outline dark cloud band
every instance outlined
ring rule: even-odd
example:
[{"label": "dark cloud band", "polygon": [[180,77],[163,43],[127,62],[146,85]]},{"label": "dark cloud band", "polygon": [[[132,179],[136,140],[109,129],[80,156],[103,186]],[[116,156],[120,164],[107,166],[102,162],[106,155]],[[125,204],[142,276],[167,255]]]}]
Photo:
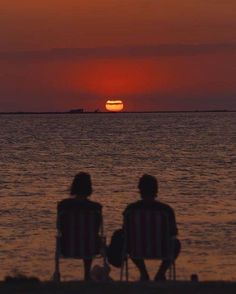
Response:
[{"label": "dark cloud band", "polygon": [[224,52],[236,52],[236,43],[222,43],[220,44],[166,44],[160,45],[138,46],[109,47],[91,48],[64,48],[54,49],[46,51],[20,51],[4,52],[0,52],[0,60],[35,60],[33,61],[42,60],[67,60],[74,59],[105,58],[139,58],[146,57],[171,56],[188,56],[211,53]]}]

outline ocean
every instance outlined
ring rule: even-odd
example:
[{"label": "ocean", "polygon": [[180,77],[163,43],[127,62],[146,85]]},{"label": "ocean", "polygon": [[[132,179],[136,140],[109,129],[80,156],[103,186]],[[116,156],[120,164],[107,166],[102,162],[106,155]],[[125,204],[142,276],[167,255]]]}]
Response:
[{"label": "ocean", "polygon": [[[104,225],[108,243],[114,230],[122,226],[122,212],[128,203],[139,200],[137,185],[139,179],[145,172],[157,176],[159,183],[159,199],[174,208],[179,230],[179,238],[182,244],[182,251],[177,261],[177,279],[188,279],[192,273],[198,274],[200,280],[236,280],[236,123],[236,112],[203,112],[185,113],[122,113],[6,115],[0,115],[0,265],[0,279],[17,272],[38,277],[43,280],[49,280],[53,272],[56,228],[55,227],[57,202],[69,196],[69,189],[75,174],[83,170],[91,174],[93,185],[92,200],[98,201],[103,205]],[[61,269],[63,280],[82,279],[82,261],[63,260]],[[148,261],[148,267],[152,276],[155,274],[159,261]],[[138,279],[138,273],[130,261],[130,275],[133,280]],[[113,278],[118,279],[120,271],[112,269]]]}]

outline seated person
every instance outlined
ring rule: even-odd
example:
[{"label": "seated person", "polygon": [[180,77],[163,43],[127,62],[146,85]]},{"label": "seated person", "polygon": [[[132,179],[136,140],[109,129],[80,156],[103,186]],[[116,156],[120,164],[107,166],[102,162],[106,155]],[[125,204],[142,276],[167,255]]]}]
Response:
[{"label": "seated person", "polygon": [[[71,186],[70,193],[72,197],[62,200],[58,205],[58,216],[61,211],[73,212],[88,211],[96,211],[100,213],[101,216],[102,207],[99,203],[89,200],[88,197],[90,197],[92,193],[92,185],[90,175],[81,171],[80,173],[75,176]],[[90,280],[90,274],[92,259],[83,259],[84,265],[84,280]],[[98,235],[100,224],[101,226],[101,220],[99,216],[96,222],[96,229]],[[60,229],[59,224],[57,224],[58,229]]]},{"label": "seated person", "polygon": [[[141,200],[135,202],[128,205],[123,213],[123,215],[133,210],[152,210],[165,212],[169,217],[171,238],[175,239],[174,240],[174,255],[176,259],[180,251],[180,242],[175,238],[178,232],[176,224],[175,215],[173,209],[168,205],[156,200],[158,191],[158,183],[156,178],[150,175],[144,174],[139,181],[138,187],[140,192]],[[167,270],[171,264],[171,260],[163,260],[158,271],[155,276],[154,280],[157,281],[164,280],[166,279],[165,275]],[[140,280],[149,280],[149,276],[143,259],[132,259],[135,264],[138,268],[140,272]]]}]

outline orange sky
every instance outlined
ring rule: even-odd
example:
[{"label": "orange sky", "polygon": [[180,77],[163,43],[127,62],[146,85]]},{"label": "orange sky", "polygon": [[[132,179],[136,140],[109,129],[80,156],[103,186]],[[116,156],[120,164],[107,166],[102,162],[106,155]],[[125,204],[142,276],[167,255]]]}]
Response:
[{"label": "orange sky", "polygon": [[[99,109],[104,110],[104,103],[109,98],[124,99],[126,110],[219,109],[236,109],[236,0],[207,0],[203,1],[187,0],[183,1],[169,0],[96,0],[65,0],[50,1],[2,0],[0,4],[0,111],[16,111],[20,110],[47,111],[66,110],[72,108]],[[52,48],[65,48],[64,52],[55,53]],[[191,45],[182,49],[181,44]],[[77,48],[85,48],[82,54]],[[205,45],[213,45],[210,49]],[[159,45],[165,46],[161,50]]]}]

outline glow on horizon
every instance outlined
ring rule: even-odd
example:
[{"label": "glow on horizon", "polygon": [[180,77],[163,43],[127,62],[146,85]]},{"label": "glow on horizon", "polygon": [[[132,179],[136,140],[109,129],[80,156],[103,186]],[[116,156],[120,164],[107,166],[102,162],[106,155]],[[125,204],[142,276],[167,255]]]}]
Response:
[{"label": "glow on horizon", "polygon": [[171,0],[150,1],[140,0],[126,0],[124,4],[117,0],[59,0],[56,4],[47,0],[24,1],[14,0],[1,0],[0,10],[3,11],[0,21],[0,111],[63,111],[70,109],[82,108],[91,111],[95,109],[104,109],[104,98],[117,97],[125,102],[125,111],[175,110],[236,109],[236,29],[236,1],[232,0],[223,1]]}]

